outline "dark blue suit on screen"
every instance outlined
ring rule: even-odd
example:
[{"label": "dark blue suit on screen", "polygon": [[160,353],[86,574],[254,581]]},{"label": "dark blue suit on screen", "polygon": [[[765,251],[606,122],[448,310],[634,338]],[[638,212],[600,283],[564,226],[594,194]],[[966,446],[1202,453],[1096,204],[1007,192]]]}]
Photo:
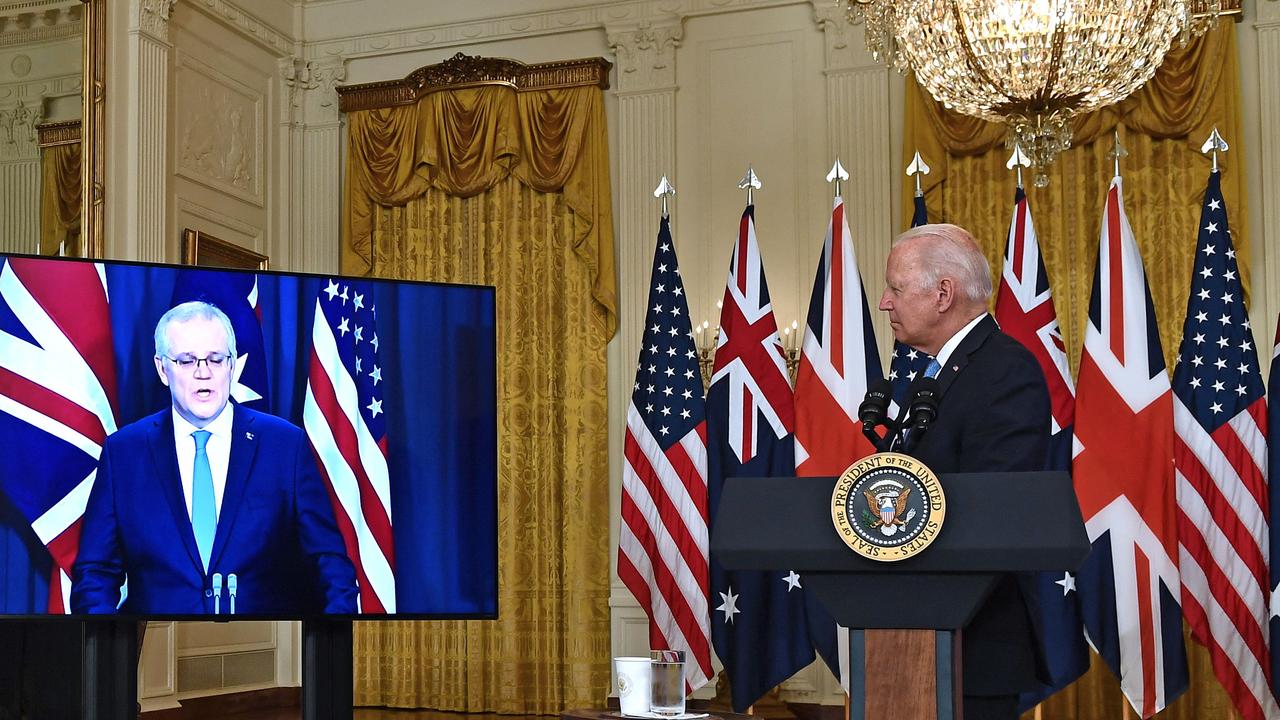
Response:
[{"label": "dark blue suit on screen", "polygon": [[[71,608],[73,613],[214,614],[213,574],[237,575],[236,614],[295,615],[317,612],[355,614],[357,591],[355,574],[335,522],[331,503],[302,430],[280,418],[230,404],[233,414],[231,447],[224,492],[207,573],[203,569],[183,491],[175,447],[172,412],[169,408],[127,426],[107,438],[84,516],[79,553],[72,572]],[[231,613],[229,588],[222,587],[219,612]],[[121,606],[121,587],[127,578],[127,596]]]}]

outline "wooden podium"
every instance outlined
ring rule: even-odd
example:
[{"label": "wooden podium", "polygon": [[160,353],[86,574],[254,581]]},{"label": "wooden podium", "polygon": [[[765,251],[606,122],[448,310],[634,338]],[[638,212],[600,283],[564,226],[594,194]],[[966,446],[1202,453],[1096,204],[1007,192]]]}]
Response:
[{"label": "wooden podium", "polygon": [[835,478],[735,478],[725,483],[712,526],[711,553],[725,568],[735,570],[794,570],[802,574],[805,589],[813,593],[840,625],[867,632],[850,632],[851,691],[850,716],[853,720],[889,720],[906,717],[924,720],[953,720],[961,717],[960,631],[972,618],[1003,573],[1039,571],[1073,571],[1083,563],[1090,546],[1069,475],[1063,472],[949,474],[940,477],[947,502],[946,521],[932,545],[915,557],[895,562],[874,561],[857,555],[842,542],[832,524],[830,506]]}]

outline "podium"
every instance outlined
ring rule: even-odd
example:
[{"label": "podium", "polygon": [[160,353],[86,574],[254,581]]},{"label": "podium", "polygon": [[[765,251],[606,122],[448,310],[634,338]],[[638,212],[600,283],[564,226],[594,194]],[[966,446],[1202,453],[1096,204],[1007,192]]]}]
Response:
[{"label": "podium", "polygon": [[831,495],[837,478],[735,478],[725,483],[713,524],[711,554],[728,570],[794,570],[802,574],[804,589],[813,593],[840,625],[868,632],[851,634],[851,719],[873,720],[908,717],[926,720],[949,720],[961,717],[960,631],[976,613],[1003,573],[1038,571],[1074,571],[1083,563],[1090,546],[1069,474],[1063,472],[949,474],[939,477],[947,500],[946,520],[934,542],[919,555],[892,563],[857,556],[838,536],[831,519]]}]

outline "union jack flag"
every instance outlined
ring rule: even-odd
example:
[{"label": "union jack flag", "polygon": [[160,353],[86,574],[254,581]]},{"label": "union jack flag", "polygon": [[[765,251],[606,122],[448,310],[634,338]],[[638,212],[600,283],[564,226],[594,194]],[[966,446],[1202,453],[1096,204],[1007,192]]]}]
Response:
[{"label": "union jack flag", "polygon": [[706,421],[702,382],[684,288],[667,218],[662,219],[655,252],[644,334],[627,421],[617,573],[648,614],[650,648],[685,650],[690,661],[686,663],[686,685],[689,692],[706,684],[712,674],[709,626]]},{"label": "union jack flag", "polygon": [[1179,559],[1183,610],[1194,638],[1209,649],[1215,674],[1245,720],[1280,717],[1269,679],[1268,488],[1266,470],[1267,425],[1265,393],[1220,185],[1220,172],[1211,172],[1203,200],[1188,307],[1173,381],[1178,520]]},{"label": "union jack flag", "polygon": [[[1057,319],[1052,294],[1024,190],[1020,186],[1016,192],[994,315],[1002,330],[1027,347],[1036,358],[1046,379],[1052,407],[1050,453],[1045,469],[1070,470],[1075,397],[1065,346]],[[1037,602],[1032,611],[1038,613],[1051,683],[1020,697],[1020,707],[1025,710],[1074,681],[1088,669],[1089,657],[1083,631],[1075,577],[1070,573],[1040,573],[1036,576]]]},{"label": "union jack flag", "polygon": [[[836,196],[811,296],[795,390],[794,404],[796,416],[795,443],[796,475],[826,477],[840,474],[856,460],[876,451],[862,433],[857,411],[870,383],[883,377],[866,295],[857,265],[853,240],[848,226],[843,198]],[[812,600],[807,605],[809,632],[813,644],[836,676],[846,680],[840,670],[839,653],[847,629],[839,628],[822,605]]]},{"label": "union jack flag", "polygon": [[[895,340],[891,354],[889,377],[893,390],[893,404],[890,409],[890,414],[895,416],[906,399],[906,395],[911,383],[928,365],[934,359],[931,355]],[[913,216],[911,226],[915,228],[928,223],[927,210],[924,195],[915,195]]]},{"label": "union jack flag", "polygon": [[303,424],[329,492],[338,526],[358,576],[361,613],[395,613],[397,605],[390,483],[387,461],[387,426],[382,403],[388,389],[384,381],[372,288],[366,283],[344,279],[329,279],[316,297],[310,364],[303,411]]},{"label": "union jack flag", "polygon": [[1106,199],[1083,354],[1078,379],[1075,434],[1079,447],[1073,463],[1074,483],[1093,548],[1078,576],[1078,589],[1088,640],[1119,678],[1123,693],[1144,719],[1161,710],[1188,687],[1188,674],[1182,637],[1173,458],[1173,403],[1148,286],[1139,251],[1122,204],[1122,180],[1114,177]]},{"label": "union jack flag", "polygon": [[0,258],[0,438],[4,463],[0,465],[0,489],[25,517],[54,560],[47,608],[52,614],[68,612],[71,569],[78,551],[81,521],[104,440],[117,429],[118,399],[108,299],[104,270],[100,264],[46,261],[32,258]]},{"label": "union jack flag", "polygon": [[[708,472],[710,503],[713,516],[724,483],[735,477],[784,477],[794,475],[794,407],[784,356],[772,309],[754,227],[754,206],[748,205],[742,216],[731,260],[707,405]],[[804,595],[796,572],[728,572],[713,558],[711,568],[711,603],[719,602],[711,623],[713,644],[730,677],[734,710],[741,712],[774,687],[813,661],[814,653],[806,632]]]}]

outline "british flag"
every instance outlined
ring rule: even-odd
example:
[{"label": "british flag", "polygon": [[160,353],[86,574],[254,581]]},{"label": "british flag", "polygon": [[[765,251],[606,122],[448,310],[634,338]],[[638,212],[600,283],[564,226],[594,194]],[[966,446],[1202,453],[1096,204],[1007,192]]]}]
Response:
[{"label": "british flag", "polygon": [[685,650],[690,661],[686,663],[686,686],[691,691],[703,686],[712,675],[709,617],[708,522],[706,427],[703,388],[684,288],[667,218],[663,218],[656,246],[643,339],[630,406],[627,413],[619,537],[618,575],[648,614],[650,648]]},{"label": "british flag", "polygon": [[80,525],[89,492],[92,487],[103,442],[118,426],[118,401],[108,296],[104,272],[100,264],[46,261],[32,258],[0,258],[0,435],[5,461],[0,468],[0,489],[25,517],[54,560],[47,609],[52,613],[65,613],[69,607],[70,571],[78,551]]},{"label": "british flag", "polygon": [[[870,383],[882,378],[882,371],[864,287],[860,275],[842,197],[836,196],[811,295],[795,389],[794,405],[796,414],[795,447],[797,476],[832,476],[840,474],[855,461],[876,451],[861,431],[857,411]],[[838,657],[844,629],[838,627],[821,605],[811,600],[807,606],[809,633],[815,647],[836,676],[843,678]]]},{"label": "british flag", "polygon": [[[1065,346],[1057,319],[1055,305],[1024,190],[1019,186],[1016,191],[994,315],[1002,330],[1028,348],[1036,358],[1046,379],[1052,407],[1050,453],[1045,469],[1070,470],[1075,397]],[[1050,683],[1020,697],[1020,708],[1029,708],[1074,681],[1089,668],[1089,656],[1084,637],[1075,578],[1070,572],[1040,573],[1035,577],[1038,596],[1033,612],[1038,612]]]},{"label": "british flag", "polygon": [[1078,384],[1075,435],[1079,447],[1073,463],[1074,482],[1092,549],[1077,579],[1086,631],[1092,645],[1120,679],[1121,690],[1144,719],[1161,710],[1188,687],[1188,673],[1182,635],[1173,459],[1173,403],[1148,286],[1139,251],[1122,204],[1122,180],[1116,176],[1107,194]]},{"label": "british flag", "polygon": [[[748,205],[742,216],[731,259],[707,404],[708,477],[710,506],[713,518],[723,485],[736,477],[785,477],[794,475],[794,413],[792,393],[754,229],[754,206]],[[726,572],[712,556],[711,573],[711,602],[716,605],[711,623],[714,647],[730,678],[734,711],[742,712],[764,694],[813,661],[814,653],[806,632],[804,594],[795,571],[759,572]]]},{"label": "british flag", "polygon": [[388,392],[383,373],[373,294],[370,284],[346,279],[329,279],[315,299],[311,354],[302,421],[333,503],[336,519],[357,574],[361,613],[395,613],[397,605],[390,480],[387,461],[387,425],[382,403]]},{"label": "british flag", "polygon": [[1280,717],[1269,679],[1268,487],[1266,469],[1267,425],[1265,393],[1220,185],[1220,172],[1212,171],[1203,199],[1190,293],[1178,360],[1173,377],[1179,557],[1183,610],[1194,638],[1208,648],[1215,673],[1243,718],[1250,720]]}]

